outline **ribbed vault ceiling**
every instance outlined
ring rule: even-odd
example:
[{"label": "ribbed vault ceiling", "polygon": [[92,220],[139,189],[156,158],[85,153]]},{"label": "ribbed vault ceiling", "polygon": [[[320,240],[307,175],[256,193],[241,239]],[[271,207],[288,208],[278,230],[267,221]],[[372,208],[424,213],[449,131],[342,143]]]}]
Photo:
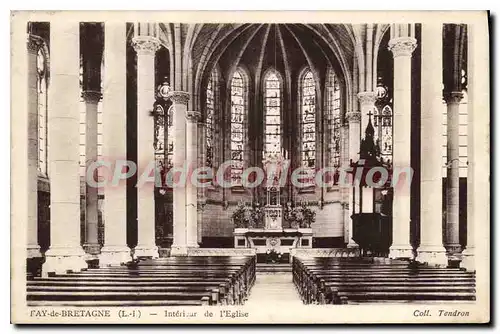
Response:
[{"label": "ribbed vault ceiling", "polygon": [[[352,31],[348,26],[341,24],[198,24],[194,30],[191,55],[196,82],[204,86],[210,73],[215,66],[219,68],[223,79],[227,80],[237,66],[244,66],[249,72],[250,76],[258,83],[264,71],[270,67],[276,68],[289,84],[290,78],[296,75],[305,66],[311,67],[318,80],[323,81],[327,66],[331,66],[340,78],[348,81],[352,66],[354,53],[354,39]],[[201,78],[205,79],[202,83]]]}]

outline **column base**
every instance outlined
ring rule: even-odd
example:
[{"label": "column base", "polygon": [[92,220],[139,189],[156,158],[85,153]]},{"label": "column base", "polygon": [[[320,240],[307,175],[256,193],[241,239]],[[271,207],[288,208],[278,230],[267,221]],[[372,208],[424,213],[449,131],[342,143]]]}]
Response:
[{"label": "column base", "polygon": [[185,246],[172,245],[170,255],[173,256],[187,256],[188,254],[188,248],[189,247]]},{"label": "column base", "polygon": [[99,267],[115,266],[119,266],[127,263],[132,261],[131,251],[129,247],[125,246],[105,246],[101,249],[101,253],[99,256]]},{"label": "column base", "polygon": [[460,263],[460,267],[465,269],[468,271],[475,271],[475,259],[474,248],[465,248],[465,249],[462,253],[462,259]]},{"label": "column base", "polygon": [[51,247],[45,254],[45,262],[42,267],[42,277],[47,277],[49,273],[61,274],[65,274],[69,271],[78,272],[88,267],[85,258],[85,253],[80,245],[76,247]]},{"label": "column base", "polygon": [[28,245],[27,248],[27,258],[41,258],[42,256],[41,252],[40,251],[40,246],[38,245]]},{"label": "column base", "polygon": [[346,246],[348,248],[359,248],[359,246],[356,242],[351,239]]},{"label": "column base", "polygon": [[416,261],[423,263],[426,263],[430,265],[435,265],[444,267],[448,266],[448,258],[446,254],[446,249],[441,246],[420,246],[417,250],[417,256]]},{"label": "column base", "polygon": [[84,251],[88,254],[93,255],[97,255],[101,252],[101,248],[100,244],[96,243],[85,243],[83,246]]},{"label": "column base", "polygon": [[458,255],[462,252],[462,248],[460,244],[445,244],[444,246],[446,250],[449,255]]},{"label": "column base", "polygon": [[414,258],[413,249],[411,245],[392,245],[389,249],[389,258],[394,259],[412,259]]},{"label": "column base", "polygon": [[141,258],[150,258],[155,259],[159,258],[159,254],[158,247],[155,245],[137,245],[134,249],[134,253],[133,257],[134,259]]}]

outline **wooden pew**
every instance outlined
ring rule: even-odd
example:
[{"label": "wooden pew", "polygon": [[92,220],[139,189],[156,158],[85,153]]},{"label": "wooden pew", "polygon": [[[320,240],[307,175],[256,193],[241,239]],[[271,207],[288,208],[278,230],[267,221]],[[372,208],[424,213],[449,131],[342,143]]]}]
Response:
[{"label": "wooden pew", "polygon": [[475,275],[456,268],[441,268],[410,264],[398,261],[392,263],[377,263],[363,259],[309,258],[305,259],[293,258],[293,280],[304,303],[324,303],[373,302],[441,300],[445,301],[454,300],[475,300]]},{"label": "wooden pew", "polygon": [[28,280],[27,291],[28,305],[78,306],[173,305],[197,305],[242,304],[246,298],[255,281],[255,257],[201,257],[183,258],[179,257],[155,260],[146,260],[126,266],[90,269],[81,272],[58,275],[53,274],[45,278],[33,277]]}]

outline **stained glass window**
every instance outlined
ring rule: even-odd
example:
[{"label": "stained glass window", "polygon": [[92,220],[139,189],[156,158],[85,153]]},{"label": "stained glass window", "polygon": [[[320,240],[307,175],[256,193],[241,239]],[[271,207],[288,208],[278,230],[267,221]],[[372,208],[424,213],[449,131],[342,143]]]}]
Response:
[{"label": "stained glass window", "polygon": [[301,99],[301,123],[302,153],[301,157],[303,166],[313,168],[315,167],[316,157],[316,97],[315,84],[312,72],[309,69],[302,78],[301,86],[302,90]]},{"label": "stained glass window", "polygon": [[340,129],[341,125],[340,118],[340,109],[341,105],[340,96],[340,85],[332,69],[329,68],[327,76],[327,122],[330,139],[328,143],[329,163],[331,167],[340,167],[340,158],[341,146]]},{"label": "stained glass window", "polygon": [[165,159],[165,126],[164,109],[159,103],[155,106],[154,129],[154,143],[155,161],[157,170],[162,170],[165,166],[164,167]]},{"label": "stained glass window", "polygon": [[166,105],[163,103],[157,103],[155,106],[154,131],[154,142],[155,162],[157,170],[164,173],[174,166],[172,161],[174,144],[173,121],[173,106],[171,106],[166,113],[165,111]]},{"label": "stained glass window", "polygon": [[213,71],[207,86],[206,93],[206,116],[205,120],[206,124],[206,165],[209,167],[213,167],[214,153],[214,121],[215,99],[215,90],[217,82],[217,77],[215,71]]},{"label": "stained glass window", "polygon": [[379,111],[378,108],[375,108],[373,120],[375,131],[374,137],[375,141],[379,145],[380,149],[380,156],[384,162],[392,162],[392,146],[393,148],[392,138],[393,134],[392,119],[393,114],[392,109],[389,105],[385,105],[382,109],[382,111]]},{"label": "stained glass window", "polygon": [[264,78],[265,112],[265,127],[264,158],[271,158],[277,156],[281,151],[282,144],[281,139],[281,85],[277,73],[274,71],[269,71]]},{"label": "stained glass window", "polygon": [[166,168],[168,169],[172,167],[173,165],[173,155],[174,143],[173,122],[173,118],[174,110],[173,106],[171,106],[168,111],[166,116],[167,128],[167,150],[166,155],[167,159]]},{"label": "stained glass window", "polygon": [[38,169],[41,174],[46,175],[48,171],[47,162],[47,91],[47,76],[46,59],[42,49],[39,49],[37,57],[37,70],[38,78],[37,82],[38,100]]},{"label": "stained glass window", "polygon": [[238,69],[234,74],[231,83],[231,157],[232,161],[231,172],[231,181],[233,186],[241,185],[241,176],[243,171],[244,163],[245,129],[246,101],[247,89],[246,84],[241,73]]}]

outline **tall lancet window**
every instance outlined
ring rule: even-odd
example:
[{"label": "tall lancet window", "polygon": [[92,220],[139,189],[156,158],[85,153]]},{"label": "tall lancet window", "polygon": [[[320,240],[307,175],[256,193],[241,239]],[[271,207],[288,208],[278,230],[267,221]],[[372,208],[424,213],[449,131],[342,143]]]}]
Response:
[{"label": "tall lancet window", "polygon": [[173,167],[173,156],[174,142],[173,123],[173,119],[174,109],[172,104],[168,110],[167,114],[165,119],[167,124],[167,143],[166,156],[167,160],[166,165],[167,169]]},{"label": "tall lancet window", "polygon": [[43,175],[47,175],[48,171],[47,156],[47,119],[48,115],[47,108],[47,90],[48,86],[47,82],[48,72],[46,55],[42,48],[38,49],[37,62],[37,73],[38,77],[37,80],[38,102],[38,170]]},{"label": "tall lancet window", "polygon": [[304,167],[313,168],[316,166],[316,94],[314,77],[311,71],[307,70],[302,77],[301,82],[301,134],[302,150],[301,154],[302,164]]},{"label": "tall lancet window", "polygon": [[154,120],[154,141],[155,159],[156,167],[160,170],[164,169],[165,159],[165,117],[164,119],[165,112],[163,106],[160,104],[156,104],[154,112],[155,113]]},{"label": "tall lancet window", "polygon": [[274,157],[280,154],[282,146],[281,135],[281,83],[277,74],[273,69],[264,76],[264,87],[265,127],[264,132],[265,136],[264,147],[264,159]]},{"label": "tall lancet window", "polygon": [[376,89],[377,97],[372,120],[374,128],[374,140],[380,151],[380,158],[387,164],[392,164],[393,140],[393,122],[392,95],[388,88],[383,83],[383,79],[379,77]]},{"label": "tall lancet window", "polygon": [[215,152],[214,154],[215,146],[215,120],[216,100],[218,80],[216,71],[214,70],[211,75],[210,79],[209,79],[206,91],[206,115],[205,119],[206,131],[206,165],[209,167],[213,167]]},{"label": "tall lancet window", "polygon": [[380,112],[377,109],[375,110],[376,114],[374,118],[376,120],[375,127],[378,131],[375,135],[375,139],[378,144],[380,148],[380,155],[384,162],[390,163],[392,160],[392,135],[393,131],[392,124],[392,119],[393,113],[391,108],[389,105],[385,105]]},{"label": "tall lancet window", "polygon": [[328,145],[329,161],[330,167],[340,167],[340,155],[341,147],[340,128],[341,124],[340,117],[341,113],[340,86],[339,82],[333,70],[329,68],[327,75],[326,91],[327,97],[327,122],[329,139]]},{"label": "tall lancet window", "polygon": [[241,177],[244,166],[244,157],[246,141],[246,132],[247,96],[248,86],[240,70],[237,70],[234,74],[231,83],[231,157],[232,161],[231,170],[231,181],[233,186],[237,186],[241,185]]}]

